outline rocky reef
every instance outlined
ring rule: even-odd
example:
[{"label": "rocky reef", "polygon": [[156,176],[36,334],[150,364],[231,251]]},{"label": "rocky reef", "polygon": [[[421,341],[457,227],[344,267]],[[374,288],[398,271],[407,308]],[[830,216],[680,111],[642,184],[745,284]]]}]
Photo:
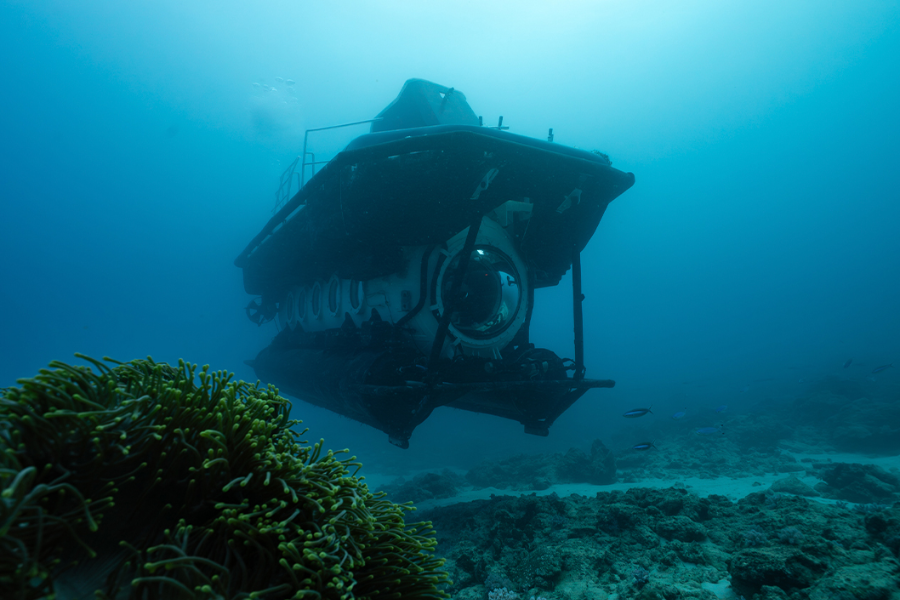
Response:
[{"label": "rocky reef", "polygon": [[410,502],[417,503],[429,500],[452,498],[458,494],[461,488],[466,485],[464,478],[446,468],[439,473],[421,473],[408,480],[400,477],[388,485],[381,488],[393,501],[400,503]]},{"label": "rocky reef", "polygon": [[779,408],[777,418],[782,422],[791,422],[795,436],[809,442],[847,452],[893,453],[900,452],[900,405],[897,401],[900,391],[896,384],[883,384],[877,387],[869,381],[840,379],[836,377],[827,377],[811,383],[807,392]]},{"label": "rocky reef", "polygon": [[506,596],[578,599],[661,599],[737,597],[760,600],[898,599],[900,590],[900,504],[863,511],[769,491],[754,493],[736,502],[714,495],[702,499],[681,488],[631,489],[625,492],[602,492],[593,497],[508,496],[432,509],[425,516],[433,521],[438,537],[438,554],[446,558],[453,585],[448,589],[458,600],[484,600],[491,591],[505,589]]},{"label": "rocky reef", "polygon": [[851,463],[833,463],[819,466],[817,474],[823,481],[815,487],[818,492],[827,497],[854,503],[867,504],[876,504],[900,501],[900,477],[874,465]]},{"label": "rocky reef", "polygon": [[587,483],[597,485],[609,484],[616,482],[616,460],[612,451],[606,447],[602,441],[596,439],[592,444],[589,454],[574,447],[563,454],[557,453],[542,455],[522,455],[499,461],[484,462],[470,470],[466,475],[465,480],[475,488],[493,487],[502,489],[521,490],[544,490],[556,483]]}]

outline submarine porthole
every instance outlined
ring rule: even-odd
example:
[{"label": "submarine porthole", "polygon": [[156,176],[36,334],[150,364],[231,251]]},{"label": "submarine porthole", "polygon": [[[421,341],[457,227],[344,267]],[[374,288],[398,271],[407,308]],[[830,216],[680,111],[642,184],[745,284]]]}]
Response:
[{"label": "submarine porthole", "polygon": [[329,282],[328,291],[328,309],[331,316],[336,316],[338,313],[340,308],[341,294],[341,281],[334,275]]},{"label": "submarine porthole", "polygon": [[289,292],[284,302],[283,313],[283,324],[290,328],[292,331],[296,326],[296,314],[294,308],[294,294]]},{"label": "submarine porthole", "polygon": [[300,289],[297,293],[296,298],[296,313],[298,322],[306,318],[307,302],[307,290],[305,287]]},{"label": "submarine porthole", "polygon": [[[514,320],[522,302],[522,294],[519,283],[520,279],[518,271],[510,258],[495,248],[484,247],[473,250],[451,320],[452,326],[463,335],[478,339],[494,338],[507,329]],[[452,287],[453,277],[449,275],[458,268],[459,256],[456,256],[450,265],[444,278],[441,293],[444,306],[448,305],[450,291]]]},{"label": "submarine porthole", "polygon": [[351,281],[349,291],[349,299],[351,307],[356,313],[359,313],[362,307],[361,299],[364,297],[363,282],[361,281]]},{"label": "submarine porthole", "polygon": [[316,319],[320,318],[321,310],[321,305],[322,287],[320,283],[316,282],[313,287],[311,293],[310,302],[311,316]]}]

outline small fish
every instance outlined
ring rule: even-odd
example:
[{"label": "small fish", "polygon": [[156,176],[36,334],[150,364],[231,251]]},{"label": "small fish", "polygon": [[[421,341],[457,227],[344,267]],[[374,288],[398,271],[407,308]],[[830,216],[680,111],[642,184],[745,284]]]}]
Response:
[{"label": "small fish", "polygon": [[672,419],[679,419],[683,418],[686,414],[686,409],[681,411],[680,411],[673,414],[671,416]]},{"label": "small fish", "polygon": [[843,368],[845,369],[849,367],[852,364],[853,360],[852,358],[847,360],[843,363]]},{"label": "small fish", "polygon": [[651,448],[655,448],[654,442],[645,442],[636,445],[632,447],[633,450],[640,451],[645,451]]},{"label": "small fish", "polygon": [[286,85],[291,86],[295,84],[295,81],[291,79],[286,79],[285,82]]},{"label": "small fish", "polygon": [[745,393],[749,391],[750,390],[750,386],[749,385],[741,387],[739,391],[743,393]]},{"label": "small fish", "polygon": [[633,409],[623,414],[623,417],[628,418],[635,418],[643,416],[651,412],[651,408],[636,408],[638,409]]},{"label": "small fish", "polygon": [[889,368],[893,368],[893,363],[889,363],[891,364],[882,365],[874,368],[872,372],[872,374],[876,374],[881,372],[884,371]]},{"label": "small fish", "polygon": [[725,412],[728,408],[728,406],[726,405],[721,405],[715,409],[715,410],[716,413],[720,413]]},{"label": "small fish", "polygon": [[705,427],[701,428],[695,429],[695,433],[701,435],[708,435],[720,432],[720,431],[724,434],[723,428],[719,427]]}]

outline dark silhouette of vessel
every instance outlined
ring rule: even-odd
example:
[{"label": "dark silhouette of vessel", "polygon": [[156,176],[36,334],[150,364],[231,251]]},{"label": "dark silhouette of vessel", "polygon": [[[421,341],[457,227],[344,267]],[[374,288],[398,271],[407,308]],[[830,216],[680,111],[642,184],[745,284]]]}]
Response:
[{"label": "dark silhouette of vessel", "polygon": [[[304,183],[306,171],[318,164],[306,149],[283,176],[282,183],[298,178],[299,187],[234,262],[243,272],[245,291],[258,297],[246,307],[249,318],[260,324],[276,318],[281,332],[249,363],[262,381],[276,385],[282,392],[386,431],[391,442],[406,449],[414,428],[442,405],[521,421],[527,433],[548,436],[550,424],[590,388],[614,386],[614,381],[584,378],[580,254],[594,233],[608,204],[634,184],[634,175],[614,169],[605,155],[571,148],[547,141],[516,135],[503,126],[485,127],[458,90],[415,79],[407,81],[398,97],[372,121],[371,132],[357,138]],[[530,342],[529,333],[535,289],[557,285],[568,269],[573,268],[574,359],[565,359]]]}]

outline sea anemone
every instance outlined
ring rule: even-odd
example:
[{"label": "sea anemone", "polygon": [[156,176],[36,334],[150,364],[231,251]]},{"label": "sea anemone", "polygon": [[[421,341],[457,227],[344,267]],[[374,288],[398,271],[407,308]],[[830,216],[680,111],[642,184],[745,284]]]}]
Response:
[{"label": "sea anemone", "polygon": [[447,577],[433,551],[436,543],[430,523],[405,524],[404,513],[412,507],[389,502],[355,476],[361,464],[315,444],[304,442],[289,416],[291,405],[272,388],[232,381],[232,375],[179,361],[178,367],[147,360],[101,362],[77,354],[94,368],[53,362],[36,377],[17,381],[20,387],[0,389],[0,596],[28,599],[55,594],[58,600],[86,597],[151,599],[158,598],[443,598]]}]

